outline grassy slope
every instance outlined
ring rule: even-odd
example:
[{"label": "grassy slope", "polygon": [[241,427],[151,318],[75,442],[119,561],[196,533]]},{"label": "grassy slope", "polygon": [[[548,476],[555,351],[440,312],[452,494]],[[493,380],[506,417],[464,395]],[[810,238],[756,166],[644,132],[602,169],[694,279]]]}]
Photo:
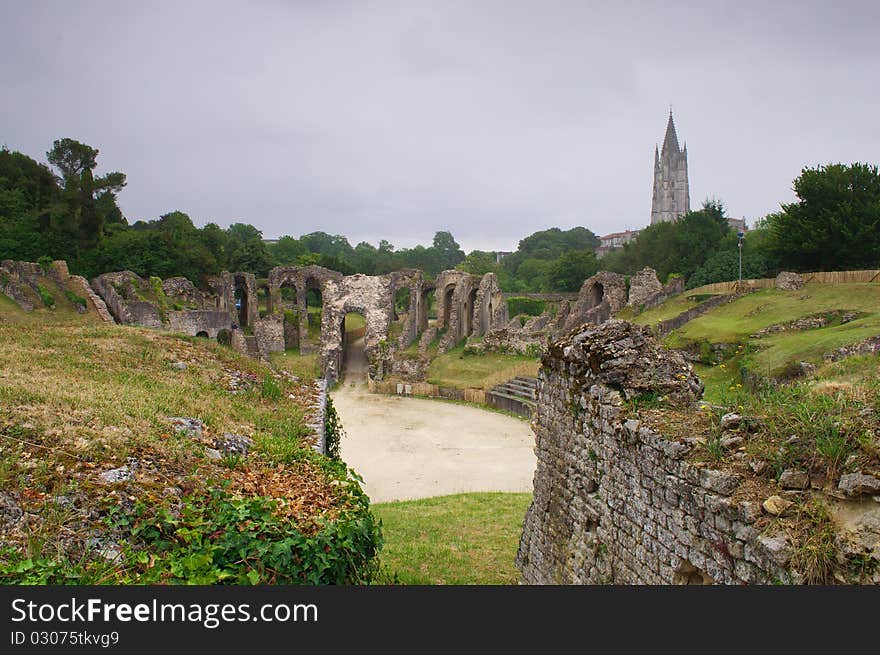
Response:
[{"label": "grassy slope", "polygon": [[653,325],[665,320],[672,318],[700,304],[691,298],[686,292],[672,298],[656,307],[646,310],[632,319],[632,322],[641,325]]},{"label": "grassy slope", "polygon": [[481,355],[465,355],[463,345],[437,357],[430,365],[427,376],[428,382],[441,386],[461,389],[468,388],[480,388],[488,390],[501,383],[517,376],[536,376],[540,363],[537,359],[525,356],[496,353],[488,353]]},{"label": "grassy slope", "polygon": [[835,285],[811,284],[798,291],[784,291],[768,289],[749,294],[731,303],[715,309],[685,325],[674,333],[676,341],[691,341],[706,340],[717,343],[733,343],[744,340],[751,334],[771,325],[788,322],[809,315],[839,309],[854,310],[871,314],[880,314],[880,284],[853,283]]},{"label": "grassy slope", "polygon": [[383,565],[388,573],[397,575],[403,584],[516,584],[520,578],[514,562],[526,510],[531,500],[531,493],[470,493],[419,500],[373,505],[373,511],[382,519],[385,544],[381,557]]},{"label": "grassy slope", "polygon": [[[820,363],[823,355],[834,349],[880,333],[880,285],[853,283],[835,285],[811,284],[798,291],[763,290],[745,296],[695,319],[669,335],[665,343],[672,347],[682,347],[691,342],[707,341],[711,343],[749,343],[755,351],[748,356],[745,363],[750,370],[765,376],[779,375],[788,363],[802,361]],[[768,326],[786,323],[807,316],[833,310],[852,310],[864,314],[859,319],[840,325],[830,325],[824,328],[776,333],[760,339],[750,339],[750,335]],[[729,381],[726,375],[721,375],[725,382]]]},{"label": "grassy slope", "polygon": [[270,360],[273,366],[281,370],[285,370],[294,375],[304,380],[315,379],[321,376],[320,368],[319,364],[320,354],[316,352],[309,354],[301,355],[298,348],[294,348],[278,353],[271,353]]},{"label": "grassy slope", "polygon": [[[292,499],[283,510],[288,525],[312,531],[321,517],[332,518],[346,506],[347,483],[340,484],[304,438],[303,414],[315,391],[275,375],[271,368],[211,342],[148,330],[97,323],[92,317],[65,310],[59,297],[59,309],[24,313],[0,295],[0,488],[16,496],[24,509],[38,517],[6,538],[6,544],[23,550],[26,557],[86,561],[94,557],[86,538],[91,530],[105,530],[99,517],[119,502],[119,488],[99,484],[98,473],[123,465],[130,456],[140,462],[134,481],[123,490],[127,500],[154,506],[173,501],[176,493],[193,494],[226,480],[231,492]],[[208,460],[205,448],[226,431],[253,437],[252,453],[243,464]],[[172,432],[168,416],[189,416],[201,418],[208,428],[205,441]],[[139,575],[120,566],[100,574],[110,577],[84,579],[94,581],[133,581]],[[72,497],[77,510],[60,514],[45,503],[55,496]],[[232,371],[242,380],[237,394],[228,391]],[[181,372],[171,366],[180,360],[188,366]]]}]

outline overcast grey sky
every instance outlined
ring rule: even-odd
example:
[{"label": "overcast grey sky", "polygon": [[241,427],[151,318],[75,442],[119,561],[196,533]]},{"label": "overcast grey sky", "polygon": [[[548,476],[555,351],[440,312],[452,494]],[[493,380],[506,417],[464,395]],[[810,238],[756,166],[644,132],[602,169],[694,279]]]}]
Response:
[{"label": "overcast grey sky", "polygon": [[650,216],[654,145],[661,142],[671,103],[680,139],[688,144],[692,206],[714,196],[749,223],[793,198],[791,183],[804,165],[880,160],[880,2],[639,2],[467,1],[403,2],[329,0],[236,2],[114,2],[0,0],[0,142],[42,161],[54,138],[73,137],[100,149],[99,170],[123,170],[130,180],[119,201],[129,221],[153,218],[179,208],[197,224],[251,222],[268,237],[322,230],[377,244],[382,237],[401,247],[429,242],[437,229],[450,229],[464,249],[514,249],[519,239],[538,229],[584,225],[599,234],[646,225]]}]

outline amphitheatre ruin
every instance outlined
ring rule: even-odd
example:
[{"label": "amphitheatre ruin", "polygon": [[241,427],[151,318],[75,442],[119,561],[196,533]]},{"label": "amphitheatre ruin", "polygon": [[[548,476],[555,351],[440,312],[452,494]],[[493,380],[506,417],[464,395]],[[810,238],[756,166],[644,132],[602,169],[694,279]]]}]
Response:
[{"label": "amphitheatre ruin", "polygon": [[[603,271],[585,280],[576,296],[561,299],[539,317],[509,316],[505,296],[492,273],[479,277],[449,269],[430,282],[420,270],[403,270],[379,276],[345,275],[317,266],[274,268],[260,284],[252,273],[225,273],[209,279],[203,291],[184,278],[143,279],[131,271],[105,273],[90,281],[70,275],[63,260],[44,268],[37,264],[5,260],[0,265],[0,291],[25,311],[33,311],[40,280],[47,278],[85,300],[82,312],[92,312],[105,322],[144,327],[217,340],[250,357],[262,358],[291,349],[318,353],[325,387],[343,380],[352,344],[346,343],[345,319],[352,312],[363,316],[364,373],[370,383],[389,377],[414,383],[425,379],[431,343],[440,354],[462,345],[474,354],[492,351],[541,355],[541,371],[528,392],[537,468],[532,481],[533,500],[525,518],[516,562],[525,583],[753,584],[810,582],[796,564],[797,543],[774,523],[811,493],[825,498],[847,521],[837,540],[848,561],[872,562],[873,582],[878,582],[880,522],[876,508],[880,478],[869,470],[827,476],[796,468],[782,470],[776,492],[742,448],[725,463],[703,460],[699,409],[704,387],[684,353],[662,347],[655,338],[699,314],[695,308],[651,330],[614,317],[626,308],[639,313],[683,293],[681,278],[662,285],[653,270],[646,268],[630,278]],[[742,444],[742,431],[752,429],[746,418],[732,413],[722,418],[722,443]],[[803,276],[783,273],[771,285],[796,291],[803,286]],[[639,412],[639,402],[666,401],[669,413],[659,422],[655,411]],[[735,292],[703,304],[701,312],[737,297]],[[852,352],[878,352],[877,338]],[[310,308],[309,295],[320,296],[321,310]],[[433,303],[436,319],[428,319]]]}]

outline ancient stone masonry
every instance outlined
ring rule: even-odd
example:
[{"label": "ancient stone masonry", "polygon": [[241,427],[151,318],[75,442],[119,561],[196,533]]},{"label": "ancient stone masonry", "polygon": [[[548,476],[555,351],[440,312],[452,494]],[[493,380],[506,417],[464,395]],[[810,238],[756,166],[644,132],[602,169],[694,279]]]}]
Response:
[{"label": "ancient stone masonry", "polygon": [[764,583],[793,581],[787,564],[790,553],[784,538],[764,534],[754,527],[762,508],[755,502],[735,499],[741,476],[686,460],[692,446],[685,440],[669,437],[627,416],[626,403],[648,396],[664,397],[671,406],[686,406],[701,397],[702,385],[680,354],[657,346],[647,329],[617,320],[595,327],[587,327],[553,343],[542,360],[535,425],[538,464],[534,480],[534,499],[526,515],[517,560],[524,582],[532,584],[625,583],[649,584]]},{"label": "ancient stone masonry", "polygon": [[460,271],[448,270],[440,273],[436,280],[437,322],[438,329],[443,333],[440,340],[439,349],[440,354],[446,352],[457,346],[460,342],[471,334],[473,317],[473,310],[479,285],[478,279],[471,275]]},{"label": "ancient stone masonry", "polygon": [[389,276],[370,276],[359,274],[326,281],[321,331],[321,365],[326,379],[336,381],[341,373],[345,346],[345,317],[347,313],[354,312],[361,314],[366,320],[364,348],[369,364],[369,374],[372,379],[381,379],[387,365],[386,361],[390,355],[390,346],[388,342],[389,329],[394,317],[394,298]]},{"label": "ancient stone masonry", "polygon": [[[628,297],[626,278],[619,274],[602,271],[584,281],[573,304],[568,300],[562,300],[551,310],[545,311],[542,315],[530,318],[521,323],[518,318],[507,322],[498,321],[497,326],[486,333],[481,343],[467,345],[472,351],[499,351],[532,354],[543,349],[548,341],[567,333],[575,326],[586,324],[600,324],[611,319],[613,315],[627,305]],[[659,285],[654,269],[645,268],[638,275],[633,289],[644,298],[650,299],[668,289]]]},{"label": "ancient stone masonry", "polygon": [[230,310],[234,305],[231,287],[231,278],[227,279],[225,287],[227,293],[216,295],[198,291],[186,278],[171,278],[163,282],[155,277],[151,282],[130,271],[102,274],[92,281],[92,287],[103,300],[113,317],[120,324],[172,330],[193,336],[201,335],[216,339],[222,331],[230,332],[233,328],[235,318]]},{"label": "ancient stone masonry", "polygon": [[504,326],[509,322],[508,307],[498,283],[496,275],[492,273],[486,273],[480,281],[473,307],[472,336],[482,337],[497,326]]},{"label": "ancient stone masonry", "polygon": [[650,267],[645,267],[630,278],[629,298],[626,304],[630,306],[638,306],[644,304],[645,300],[661,291],[663,287],[659,281],[656,271]]},{"label": "ancient stone masonry", "polygon": [[41,305],[40,292],[41,280],[51,280],[62,291],[71,293],[84,301],[84,305],[76,303],[75,308],[82,313],[92,310],[104,322],[113,322],[105,304],[94,292],[85,279],[79,276],[70,275],[65,260],[55,260],[46,270],[38,263],[4,260],[0,265],[0,292],[10,298],[26,311],[33,311],[36,303]]},{"label": "ancient stone masonry", "polygon": [[[339,280],[343,277],[341,273],[315,265],[308,266],[283,266],[274,268],[269,272],[267,294],[267,314],[277,313],[283,315],[283,349],[299,348],[302,355],[318,349],[318,345],[310,343],[308,339],[308,320],[307,297],[309,290],[320,291],[322,302],[326,297],[326,282]],[[286,288],[292,289],[293,300],[286,300],[281,291]]]}]

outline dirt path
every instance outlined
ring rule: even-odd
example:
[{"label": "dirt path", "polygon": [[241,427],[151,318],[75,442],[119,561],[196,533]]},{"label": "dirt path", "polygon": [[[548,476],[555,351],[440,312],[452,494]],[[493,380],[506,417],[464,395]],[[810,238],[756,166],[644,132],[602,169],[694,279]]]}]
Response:
[{"label": "dirt path", "polygon": [[373,502],[421,498],[469,491],[531,491],[536,461],[533,450],[534,436],[527,422],[481,409],[438,401],[372,394],[366,390],[366,362],[361,339],[349,345],[346,355],[345,382],[331,395],[347,434],[341,444],[341,457],[364,478],[365,489]]}]

